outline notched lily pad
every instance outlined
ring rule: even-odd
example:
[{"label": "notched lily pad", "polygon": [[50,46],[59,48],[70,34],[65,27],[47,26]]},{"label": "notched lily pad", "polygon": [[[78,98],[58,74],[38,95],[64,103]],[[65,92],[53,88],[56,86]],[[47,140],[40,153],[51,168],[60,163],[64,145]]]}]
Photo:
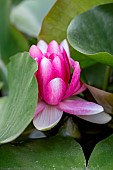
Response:
[{"label": "notched lily pad", "polygon": [[89,170],[91,169],[92,170],[111,170],[113,166],[113,159],[112,161],[113,155],[113,135],[111,136],[97,144],[89,160]]}]

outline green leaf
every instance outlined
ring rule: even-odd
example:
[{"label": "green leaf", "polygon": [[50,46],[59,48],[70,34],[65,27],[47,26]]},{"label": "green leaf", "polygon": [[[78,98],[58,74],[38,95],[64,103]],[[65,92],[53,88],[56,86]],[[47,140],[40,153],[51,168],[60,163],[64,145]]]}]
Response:
[{"label": "green leaf", "polygon": [[0,116],[1,114],[0,121],[0,143],[5,143],[13,140],[21,134],[31,121],[33,118],[37,101],[37,85],[36,81],[34,77],[34,74],[37,68],[35,61],[27,54],[29,53],[20,53],[11,58],[11,61],[8,66],[8,70],[9,88],[9,96],[7,97],[0,98]]},{"label": "green leaf", "polygon": [[109,4],[107,4],[101,5],[91,9],[88,11],[74,18],[70,24],[67,31],[68,39],[72,47],[80,52],[87,55],[85,56],[90,58],[107,65],[113,66],[113,44],[112,42],[113,36],[112,32],[113,28],[113,3]]},{"label": "green leaf", "polygon": [[2,58],[2,60],[6,63],[10,62],[9,61],[9,57],[12,55],[13,55],[18,52],[23,51],[28,51],[29,47],[28,41],[26,39],[23,35],[14,28],[12,26],[10,22],[10,13],[12,6],[12,1],[10,0],[6,1],[8,0],[0,0],[0,6],[2,7],[0,11],[0,17],[1,15],[0,24],[0,54]]},{"label": "green leaf", "polygon": [[67,28],[69,23],[72,19],[73,18],[83,12],[94,6],[105,3],[112,2],[112,0],[98,0],[100,1],[94,0],[91,1],[87,0],[68,0],[57,0],[57,1],[47,16],[46,16],[42,25],[42,28],[40,33],[39,38],[42,39],[46,40],[48,42],[52,40],[53,39],[58,40],[56,41],[60,42],[67,37]]},{"label": "green leaf", "polygon": [[29,49],[29,45],[27,39],[15,28],[11,26],[9,30],[9,33],[7,39],[7,43],[5,44],[5,48],[3,50],[3,58],[4,56],[9,57],[13,55],[18,52],[22,52],[30,50]]},{"label": "green leaf", "polygon": [[7,41],[8,31],[10,22],[9,24],[9,17],[8,16],[10,15],[11,1],[11,0],[6,1],[8,0],[0,0],[0,6],[2,7],[0,11],[0,17],[1,15],[0,24],[0,53],[2,53],[2,49],[4,48],[4,45]]},{"label": "green leaf", "polygon": [[81,170],[85,169],[84,164],[84,156],[82,150],[80,146],[74,139],[65,137],[56,136],[54,137],[44,139],[40,139],[35,141],[24,143],[20,145],[14,146],[10,144],[4,145],[1,146],[0,151],[0,168],[6,169],[10,168],[11,169],[17,169],[24,170],[22,169],[39,170],[37,169],[44,170],[53,170],[55,169],[64,170],[74,169]]},{"label": "green leaf", "polygon": [[[57,0],[57,1],[49,13],[45,18],[43,22],[41,31],[39,35],[38,39],[43,39],[49,43],[50,41],[54,39],[60,43],[61,41],[67,37],[67,29],[69,24],[74,17],[87,10],[97,5],[106,3],[113,2],[112,0],[89,0]],[[82,67],[87,67],[95,63],[95,61],[91,59],[87,59],[85,55],[80,53],[79,52],[74,50],[71,47],[71,57],[75,60],[79,61]]]},{"label": "green leaf", "polygon": [[87,80],[88,84],[94,86],[98,88],[102,88],[103,86],[104,78],[106,69],[106,65],[100,64],[101,63],[97,63],[83,70],[83,74],[84,73]]},{"label": "green leaf", "polygon": [[37,38],[38,34],[39,34],[42,22],[43,19],[45,15],[47,15],[48,12],[55,2],[57,0],[47,0],[49,1],[41,0],[27,0],[22,2],[16,6],[13,7],[11,14],[11,22],[20,30],[25,33],[29,35]]},{"label": "green leaf", "polygon": [[98,144],[96,146],[89,160],[89,169],[94,170],[111,170],[113,167],[113,159],[112,161],[113,155],[113,151],[112,153],[113,147],[113,135],[111,136],[106,139],[102,141]]},{"label": "green leaf", "polygon": [[20,2],[24,0],[12,0],[14,6],[16,3],[16,5],[20,3]]},{"label": "green leaf", "polygon": [[7,94],[8,88],[7,75],[7,68],[5,64],[1,58],[0,56],[0,81],[4,82],[3,83],[3,93]]},{"label": "green leaf", "polygon": [[3,86],[3,82],[0,81],[0,90],[1,90]]}]

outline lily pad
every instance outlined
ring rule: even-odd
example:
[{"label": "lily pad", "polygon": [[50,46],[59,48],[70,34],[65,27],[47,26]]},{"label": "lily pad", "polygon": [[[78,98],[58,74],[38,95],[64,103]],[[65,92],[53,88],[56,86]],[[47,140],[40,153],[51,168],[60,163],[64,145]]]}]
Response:
[{"label": "lily pad", "polygon": [[91,155],[90,159],[89,160],[89,169],[94,170],[111,170],[113,167],[113,160],[112,162],[113,154],[113,135],[111,136],[106,139],[105,139],[98,144],[96,146],[94,150]]},{"label": "lily pad", "polygon": [[113,3],[108,3],[110,4],[106,4],[95,7],[84,13],[74,18],[70,24],[67,31],[68,39],[72,47],[78,51],[84,54],[85,54],[86,58],[88,57],[97,61],[101,63],[113,66],[113,42],[112,44],[113,36]]},{"label": "lily pad", "polygon": [[[113,2],[112,0],[98,0],[100,1],[94,0],[57,0],[55,4],[48,14],[44,19],[40,33],[38,37],[38,39],[43,39],[49,43],[50,41],[54,39],[60,43],[63,39],[66,39],[67,35],[67,29],[69,24],[74,17],[80,14],[97,5]],[[69,48],[71,49],[71,57],[75,60],[79,61],[82,67],[84,68],[96,63],[93,59],[90,58],[90,59],[85,56],[84,54],[80,53],[77,51],[73,50],[73,48]]]},{"label": "lily pad", "polygon": [[11,60],[8,66],[8,70],[9,88],[9,96],[0,98],[0,143],[5,143],[13,140],[21,134],[31,121],[33,117],[35,111],[37,100],[37,93],[38,95],[37,89],[37,85],[36,81],[34,77],[34,74],[37,69],[37,65],[29,55],[28,53],[20,53],[11,58]]},{"label": "lily pad", "polygon": [[39,139],[31,142],[28,142],[16,145],[15,146],[10,144],[2,145],[0,148],[0,169],[7,169],[5,170],[11,169],[15,169],[24,170],[22,169],[29,170],[27,169],[34,170],[39,170],[37,169],[43,170],[47,169],[48,170],[73,170],[71,169],[84,170],[85,168],[84,161],[84,156],[81,148],[79,144],[72,138],[63,137],[59,136],[43,139]]},{"label": "lily pad", "polygon": [[48,42],[52,40],[53,39],[57,40],[59,43],[64,39],[67,37],[67,28],[69,24],[69,23],[72,19],[73,18],[81,13],[86,11],[92,7],[102,4],[112,2],[112,0],[98,0],[100,1],[94,0],[90,0],[92,1],[87,0],[83,1],[83,0],[63,0],[57,0],[57,1],[46,17],[45,17],[43,22],[41,31],[39,35],[39,39],[43,39],[47,41]]}]

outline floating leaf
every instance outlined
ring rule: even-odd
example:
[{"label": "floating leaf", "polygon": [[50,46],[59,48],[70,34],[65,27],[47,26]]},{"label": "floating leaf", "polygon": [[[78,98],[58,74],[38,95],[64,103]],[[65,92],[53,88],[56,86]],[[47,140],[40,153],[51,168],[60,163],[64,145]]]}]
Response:
[{"label": "floating leaf", "polygon": [[109,3],[111,4],[106,4],[95,7],[84,13],[74,18],[70,24],[68,28],[68,39],[72,47],[82,53],[86,55],[86,57],[88,57],[104,64],[106,64],[112,66],[113,66],[113,42],[112,44],[113,36],[113,3]]},{"label": "floating leaf", "polygon": [[[54,39],[58,42],[60,43],[61,41],[67,37],[67,29],[69,24],[74,17],[87,10],[97,5],[107,3],[112,2],[112,0],[98,0],[100,1],[94,0],[90,0],[92,1],[86,0],[57,0],[57,1],[49,13],[45,18],[43,22],[41,31],[38,38],[41,39],[43,39],[49,43],[50,41]],[[86,67],[95,63],[95,61],[91,59],[87,59],[85,55],[78,52],[72,49],[71,50],[71,57],[75,58],[73,59],[79,61],[82,67]]]},{"label": "floating leaf", "polygon": [[20,135],[31,121],[33,117],[34,114],[37,101],[37,85],[36,81],[34,77],[34,74],[37,68],[35,61],[34,62],[28,54],[29,53],[20,53],[11,58],[11,61],[8,66],[9,89],[9,96],[7,97],[0,98],[0,116],[1,114],[0,123],[0,143],[5,143],[13,140]]},{"label": "floating leaf", "polygon": [[64,39],[67,37],[67,28],[69,23],[72,19],[73,18],[83,12],[89,9],[94,6],[101,4],[112,2],[112,0],[98,0],[100,1],[94,0],[91,1],[87,0],[83,1],[83,0],[64,0],[57,0],[57,1],[47,16],[46,16],[42,25],[42,28],[39,37],[39,39],[43,39],[47,41],[48,42],[52,40],[53,39],[57,40],[59,43]]},{"label": "floating leaf", "polygon": [[47,169],[48,170],[52,170],[56,169],[65,170],[73,169],[82,170],[85,168],[84,165],[84,156],[82,150],[80,146],[74,139],[65,137],[56,136],[50,138],[40,139],[30,142],[24,143],[20,145],[14,146],[10,144],[2,145],[0,148],[0,169],[20,169],[18,170],[29,169],[36,170],[38,169],[43,170]]},{"label": "floating leaf", "polygon": [[94,86],[98,88],[102,88],[103,86],[104,79],[105,77],[106,65],[100,64],[101,63],[97,63],[89,67],[84,69],[83,72],[85,74],[88,84]]},{"label": "floating leaf", "polygon": [[96,146],[94,150],[91,155],[90,159],[89,160],[89,169],[94,170],[111,170],[113,166],[113,160],[112,162],[113,154],[113,135],[111,136],[106,139],[105,139],[98,144]]}]

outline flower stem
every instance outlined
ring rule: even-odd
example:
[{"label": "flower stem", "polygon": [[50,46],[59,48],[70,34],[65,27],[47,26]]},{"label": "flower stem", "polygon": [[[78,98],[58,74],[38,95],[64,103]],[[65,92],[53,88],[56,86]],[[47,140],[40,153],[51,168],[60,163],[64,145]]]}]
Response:
[{"label": "flower stem", "polygon": [[108,85],[109,81],[110,74],[111,70],[111,67],[110,66],[106,66],[105,76],[104,77],[103,88],[101,89],[106,90],[107,90]]}]

